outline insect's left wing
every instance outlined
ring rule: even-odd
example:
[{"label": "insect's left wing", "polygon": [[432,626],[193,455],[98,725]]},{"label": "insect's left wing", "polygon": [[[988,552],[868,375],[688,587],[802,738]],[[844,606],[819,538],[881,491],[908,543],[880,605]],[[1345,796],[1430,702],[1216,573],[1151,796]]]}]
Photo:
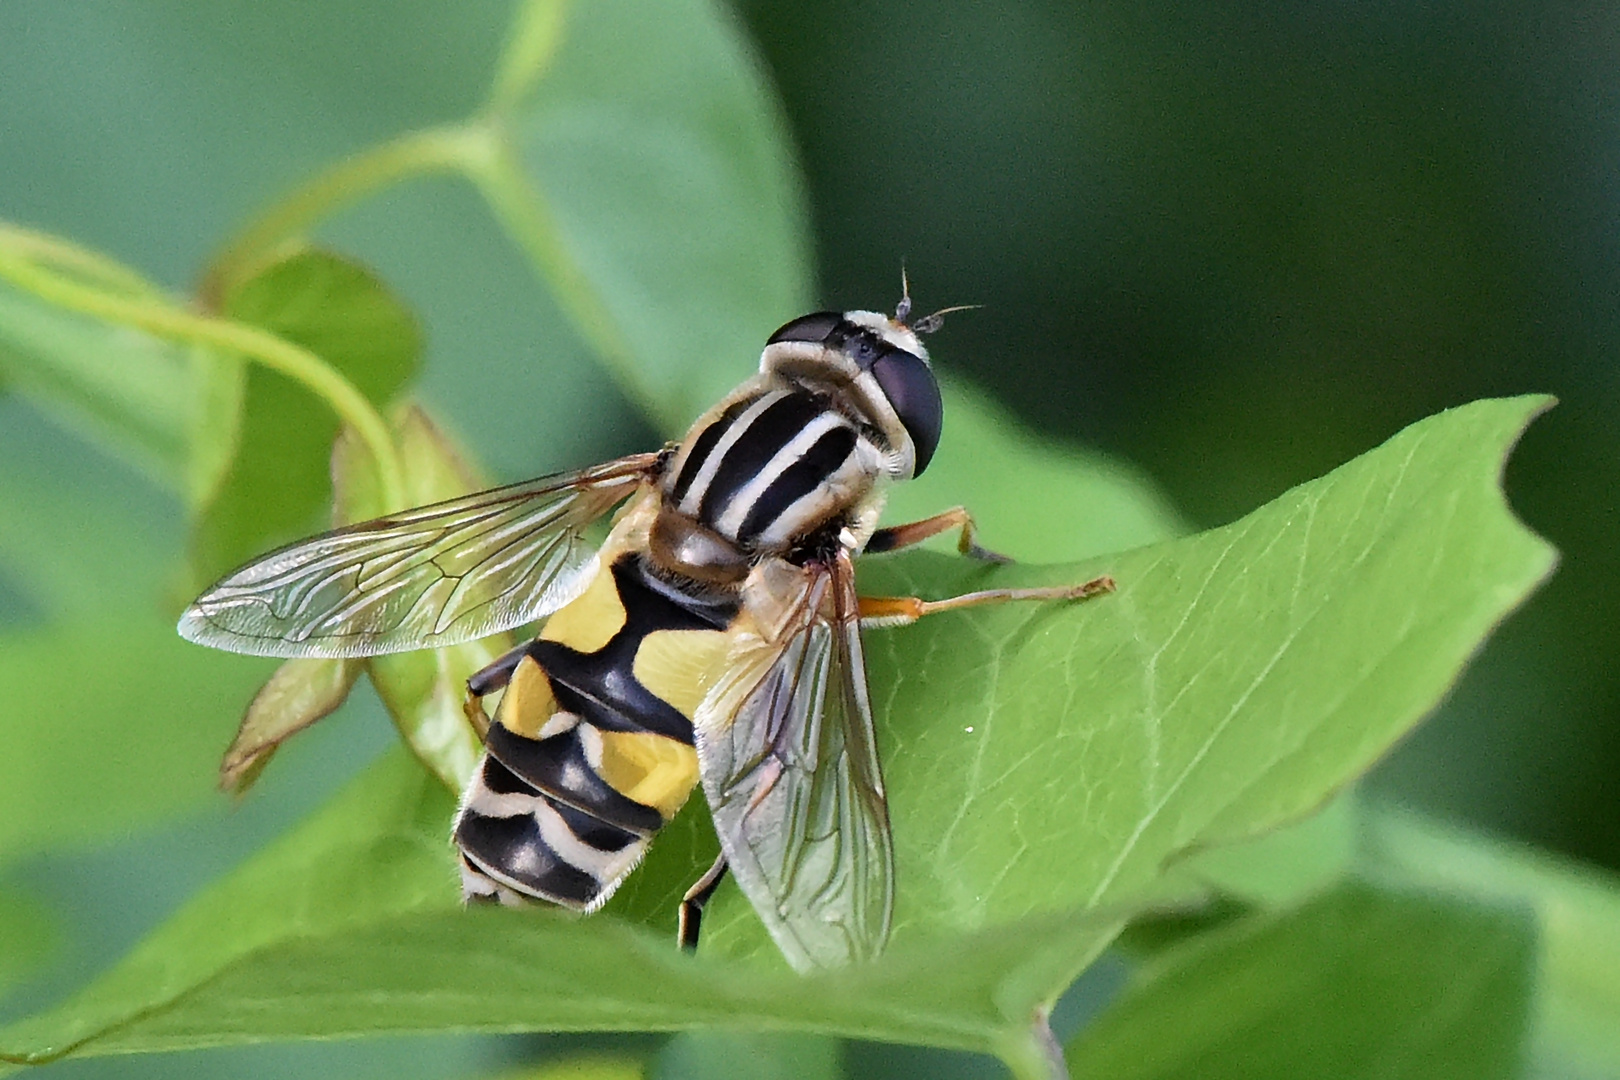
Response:
[{"label": "insect's left wing", "polygon": [[189,640],[234,652],[283,657],[355,657],[450,645],[494,634],[548,614],[567,602],[582,583],[594,555],[583,530],[630,495],[656,471],[657,455],[640,453],[577,472],[549,476],[359,523],[289,545],[239,568],[206,591],[181,616],[178,632]]},{"label": "insect's left wing", "polygon": [[788,960],[801,972],[876,957],[888,938],[893,899],[893,856],[888,815],[876,748],[860,640],[858,605],[850,557],[843,553],[830,566],[807,568],[796,584],[780,632],[752,638],[734,653],[729,671],[704,700],[695,723],[701,776],[722,848],[733,874]]}]

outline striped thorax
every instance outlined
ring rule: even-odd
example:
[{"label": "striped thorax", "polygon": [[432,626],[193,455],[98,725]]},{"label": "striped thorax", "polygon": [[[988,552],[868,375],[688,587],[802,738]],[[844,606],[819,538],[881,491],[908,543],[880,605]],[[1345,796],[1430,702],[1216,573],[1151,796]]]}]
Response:
[{"label": "striped thorax", "polygon": [[827,532],[848,528],[856,551],[875,525],[886,481],[908,479],[924,467],[940,435],[939,393],[920,341],[909,328],[878,313],[814,314],[789,323],[772,336],[762,356],[760,372],[694,423],[660,483],[664,504],[649,541],[659,564],[705,582],[736,583],[763,557],[788,556],[808,543],[825,542]]}]

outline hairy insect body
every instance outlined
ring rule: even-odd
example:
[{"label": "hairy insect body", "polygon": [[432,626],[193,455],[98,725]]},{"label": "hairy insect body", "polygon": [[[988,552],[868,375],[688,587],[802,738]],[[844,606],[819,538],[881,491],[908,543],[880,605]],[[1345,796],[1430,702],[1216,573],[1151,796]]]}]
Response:
[{"label": "hairy insect body", "polygon": [[[744,386],[697,421],[654,484],[630,507],[604,545],[595,574],[578,597],[552,615],[537,638],[490,669],[509,680],[486,739],[486,752],[464,797],[455,827],[465,898],[515,904],[537,899],[588,912],[602,905],[638,863],[654,833],[680,809],[699,780],[693,721],[706,694],[721,679],[738,636],[758,635],[759,610],[779,607],[781,573],[760,572],[762,563],[811,556],[805,540],[852,525],[867,534],[878,509],[877,485],[891,467],[891,456],[868,425],[845,414],[836,395],[770,372]],[[475,676],[475,691],[493,687]]]}]

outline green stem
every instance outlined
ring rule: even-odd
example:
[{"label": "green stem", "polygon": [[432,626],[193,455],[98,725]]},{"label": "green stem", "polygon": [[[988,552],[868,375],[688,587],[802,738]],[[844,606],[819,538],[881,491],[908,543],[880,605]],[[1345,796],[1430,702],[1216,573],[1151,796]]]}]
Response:
[{"label": "green stem", "polygon": [[506,46],[498,64],[486,113],[498,114],[516,106],[549,69],[562,41],[569,3],[565,0],[527,0],[519,4],[513,23],[506,36]]},{"label": "green stem", "polygon": [[161,295],[160,290],[137,273],[106,257],[61,238],[0,221],[0,252],[14,253],[28,262],[50,264],[72,272],[116,290],[138,296],[155,297]]},{"label": "green stem", "polygon": [[572,255],[543,197],[532,185],[498,127],[490,127],[478,146],[479,152],[464,159],[461,164],[511,238],[523,249],[587,344],[609,368],[643,412],[657,419],[666,430],[678,427],[687,418],[669,415],[668,403],[656,400],[646,392],[634,365],[632,350],[594,284]]},{"label": "green stem", "polygon": [[997,1052],[1016,1080],[1070,1080],[1063,1050],[1049,1027],[1049,1010],[1040,1008],[1028,1028],[1013,1034],[1004,1041]]},{"label": "green stem", "polygon": [[399,457],[386,423],[365,397],[350,382],[313,353],[257,328],[223,319],[186,312],[156,300],[113,295],[72,280],[23,259],[0,252],[0,275],[27,291],[63,308],[117,324],[135,327],[164,338],[208,345],[240,354],[299,382],[326,402],[354,430],[373,455],[384,500],[391,509],[404,506],[404,484]]},{"label": "green stem", "polygon": [[403,180],[427,174],[463,170],[468,158],[478,155],[485,136],[480,128],[456,126],[409,133],[345,159],[297,188],[272,205],[231,240],[206,271],[198,292],[210,307],[216,307],[227,288],[278,243],[303,232],[339,208]]}]

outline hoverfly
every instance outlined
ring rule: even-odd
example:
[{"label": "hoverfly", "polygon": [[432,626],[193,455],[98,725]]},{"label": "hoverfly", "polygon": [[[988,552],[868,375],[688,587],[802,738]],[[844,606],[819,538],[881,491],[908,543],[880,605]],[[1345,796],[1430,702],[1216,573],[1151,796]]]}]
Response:
[{"label": "hoverfly", "polygon": [[[943,420],[940,390],[919,335],[938,329],[945,311],[911,322],[909,293],[892,317],[867,311],[821,312],[793,319],[768,338],[757,374],[698,419],[681,442],[572,473],[554,475],[348,526],[274,551],[223,578],[183,613],[178,632],[193,642],[243,653],[284,657],[353,657],[453,645],[549,617],[536,636],[468,679],[468,713],[486,744],[453,824],[465,900],[515,905],[537,900],[588,913],[603,905],[700,782],[712,811],[722,855],[681,902],[679,942],[695,948],[702,908],[728,867],[784,955],[801,972],[876,956],[888,937],[894,893],[893,847],[862,656],[861,625],[905,625],[933,612],[1007,600],[1081,599],[1112,588],[1109,578],[1063,588],[989,590],[938,601],[857,596],[852,561],[859,553],[895,550],[956,528],[963,554],[998,559],[975,544],[973,518],[960,507],[914,523],[878,528],[887,484],[920,475],[937,449]],[[622,505],[603,544],[593,551],[584,530]],[[492,718],[481,701],[503,690]]]}]

